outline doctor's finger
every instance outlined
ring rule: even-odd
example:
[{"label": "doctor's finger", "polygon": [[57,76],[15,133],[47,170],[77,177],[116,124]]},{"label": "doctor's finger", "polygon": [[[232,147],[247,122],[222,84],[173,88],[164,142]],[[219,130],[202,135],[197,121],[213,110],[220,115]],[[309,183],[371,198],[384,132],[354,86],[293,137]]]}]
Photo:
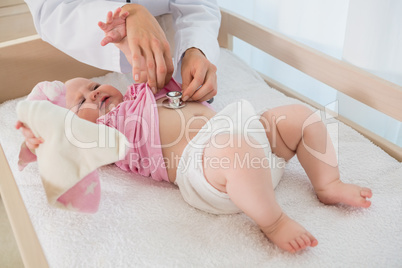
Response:
[{"label": "doctor's finger", "polygon": [[139,79],[135,82],[140,83],[146,83],[148,79],[147,76],[147,72],[145,63],[145,59],[142,55],[141,57],[141,61],[140,59],[141,65],[139,76]]},{"label": "doctor's finger", "polygon": [[186,99],[191,98],[195,100],[193,97],[194,93],[203,85],[206,77],[207,72],[207,68],[205,68],[202,66],[195,70],[195,74],[193,76],[189,71],[185,72],[182,72],[183,84],[183,100],[188,100]]},{"label": "doctor's finger", "polygon": [[167,49],[167,51],[165,47],[165,49],[164,58],[166,66],[166,71],[165,82],[165,86],[171,79],[174,71],[174,67],[172,59],[170,52],[170,48],[168,45]]},{"label": "doctor's finger", "polygon": [[204,88],[205,86],[203,85],[200,89],[196,91],[194,95],[193,94],[192,99],[196,101],[200,101],[200,102],[209,100],[215,96],[217,91],[212,88]]},{"label": "doctor's finger", "polygon": [[143,47],[144,54],[148,80],[148,84],[151,89],[154,92],[152,93],[156,93],[156,87],[157,89],[156,80],[156,76],[155,67],[156,65],[153,53],[149,47]]},{"label": "doctor's finger", "polygon": [[192,99],[199,101],[205,101],[210,99],[216,95],[217,93],[217,79],[216,72],[214,72],[214,70],[209,69],[206,75],[204,83],[197,91],[193,94]]},{"label": "doctor's finger", "polygon": [[148,81],[147,75],[147,71],[146,70],[142,70],[140,73],[140,83],[144,83]]},{"label": "doctor's finger", "polygon": [[167,66],[166,68],[165,60],[163,56],[163,52],[160,46],[158,45],[154,45],[153,49],[153,53],[155,58],[156,67],[155,65],[156,71],[156,85],[158,89],[160,89],[164,87],[165,83],[165,79],[167,71]]},{"label": "doctor's finger", "polygon": [[132,57],[132,63],[131,61],[133,73],[133,78],[136,82],[140,82],[141,62],[141,60],[143,56],[141,52],[141,50],[138,44],[139,43],[132,43],[135,41],[131,41],[131,43],[129,39],[129,45]]}]

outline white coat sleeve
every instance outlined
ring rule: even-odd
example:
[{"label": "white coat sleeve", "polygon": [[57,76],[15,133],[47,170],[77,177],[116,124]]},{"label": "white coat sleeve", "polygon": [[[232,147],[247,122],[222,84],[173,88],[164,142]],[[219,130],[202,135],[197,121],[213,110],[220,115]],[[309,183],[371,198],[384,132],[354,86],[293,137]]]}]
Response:
[{"label": "white coat sleeve", "polygon": [[124,56],[117,47],[111,44],[103,47],[99,44],[104,36],[103,31],[97,25],[99,21],[105,21],[107,12],[112,11],[126,3],[122,2],[87,0],[63,1],[59,0],[26,0],[32,15],[36,29],[42,39],[65,53],[82,62],[103,69],[120,72],[130,72],[131,68]]},{"label": "white coat sleeve", "polygon": [[176,47],[174,55],[175,63],[175,73],[174,77],[180,81],[179,77],[181,72],[181,59],[184,53],[188,48],[195,47],[202,51],[211,63],[216,64],[219,57],[219,45],[217,40],[221,19],[221,14],[216,0],[199,0],[195,1],[183,0],[170,0],[170,9],[172,13],[174,26],[176,31],[175,36],[175,43]]}]

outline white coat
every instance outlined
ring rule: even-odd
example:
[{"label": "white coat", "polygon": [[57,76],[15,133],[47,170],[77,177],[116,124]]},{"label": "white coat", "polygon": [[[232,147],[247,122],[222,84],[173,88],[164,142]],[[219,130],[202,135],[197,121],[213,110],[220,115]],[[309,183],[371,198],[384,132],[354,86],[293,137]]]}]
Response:
[{"label": "white coat", "polygon": [[[124,73],[131,72],[131,68],[122,52],[112,44],[102,47],[100,43],[104,36],[103,31],[96,25],[100,21],[105,21],[107,12],[112,11],[126,4],[126,1],[84,0],[25,0],[31,12],[37,32],[43,40],[76,59],[87,64],[103,69]],[[216,0],[138,0],[130,2],[144,5],[152,15],[157,16],[164,14],[172,14],[175,31],[175,49],[172,53],[175,69],[174,77],[181,82],[180,66],[183,53],[190,47],[195,47],[201,50],[211,62],[215,64],[219,56],[219,47],[217,39],[220,23],[220,12]]]}]

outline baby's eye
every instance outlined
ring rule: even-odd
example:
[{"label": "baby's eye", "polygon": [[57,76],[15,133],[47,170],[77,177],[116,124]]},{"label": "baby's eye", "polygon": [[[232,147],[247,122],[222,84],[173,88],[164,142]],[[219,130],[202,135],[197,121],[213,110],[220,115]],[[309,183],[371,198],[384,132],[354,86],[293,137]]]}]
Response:
[{"label": "baby's eye", "polygon": [[78,107],[78,111],[82,105],[86,100],[84,97],[83,100],[79,103]]},{"label": "baby's eye", "polygon": [[[80,103],[78,105],[78,111],[82,105],[83,104],[84,104],[86,100],[85,97],[84,97]],[[98,84],[95,84],[92,89],[92,91],[93,91],[100,87],[102,85]]]}]

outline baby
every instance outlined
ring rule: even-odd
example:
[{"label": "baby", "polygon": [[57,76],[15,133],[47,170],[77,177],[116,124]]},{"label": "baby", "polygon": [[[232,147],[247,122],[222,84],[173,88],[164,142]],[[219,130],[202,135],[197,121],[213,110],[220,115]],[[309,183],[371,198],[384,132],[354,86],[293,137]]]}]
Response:
[{"label": "baby", "polygon": [[[66,108],[71,109],[81,118],[115,128],[124,134],[132,144],[131,150],[156,160],[163,159],[162,163],[145,166],[143,162],[130,160],[130,154],[117,165],[121,168],[149,176],[157,180],[165,180],[177,185],[185,200],[194,207],[215,214],[223,214],[243,212],[253,219],[267,237],[280,248],[289,252],[296,252],[306,248],[315,246],[319,243],[314,236],[303,227],[284,213],[275,199],[274,187],[282,175],[284,163],[296,155],[309,178],[320,201],[326,204],[336,204],[341,203],[357,207],[369,208],[372,194],[370,189],[344,183],[340,179],[335,151],[325,126],[318,117],[308,108],[302,105],[292,105],[277,107],[258,115],[250,103],[243,101],[229,105],[217,113],[204,103],[186,102],[182,109],[172,109],[164,107],[165,93],[171,90],[178,90],[179,86],[172,80],[162,91],[155,95],[145,84],[131,86],[124,97],[116,88],[109,85],[102,85],[83,78],[75,78],[66,82]],[[17,121],[16,129],[22,129],[28,149],[34,150],[44,142],[40,137],[35,137],[27,126]],[[108,13],[108,24],[99,26],[108,34],[106,27],[112,26],[114,21],[125,18],[117,16],[121,10],[116,10],[115,14]],[[133,141],[140,134],[154,137],[153,141],[139,144]],[[136,117],[145,118],[141,123],[136,124],[133,119],[133,113]],[[122,40],[114,40],[120,47],[124,45],[124,35]]]}]

